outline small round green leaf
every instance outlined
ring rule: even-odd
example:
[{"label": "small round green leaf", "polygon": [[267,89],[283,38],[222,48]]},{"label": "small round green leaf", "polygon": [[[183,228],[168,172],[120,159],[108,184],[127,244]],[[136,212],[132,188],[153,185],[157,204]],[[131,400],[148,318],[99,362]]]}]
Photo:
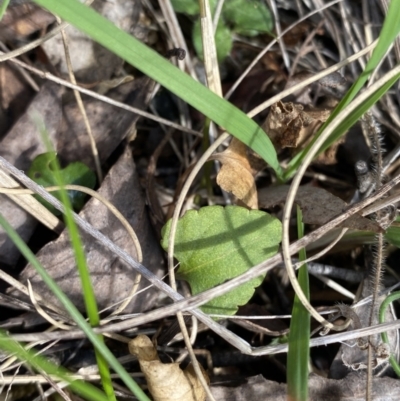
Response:
[{"label": "small round green leaf", "polygon": [[174,9],[177,13],[183,13],[194,16],[195,15],[199,14],[200,11],[199,6],[198,0],[171,0],[171,3]]},{"label": "small round green leaf", "polygon": [[[218,62],[222,62],[230,53],[232,46],[232,33],[224,23],[221,19],[215,33],[215,43],[217,54]],[[192,38],[194,47],[198,56],[202,60],[204,60],[203,53],[203,47],[201,33],[201,23],[199,18],[194,24],[193,29]]]},{"label": "small round green leaf", "polygon": [[[250,210],[236,206],[211,206],[202,208],[198,211],[188,211],[179,221],[175,241],[175,257],[181,263],[176,277],[187,281],[190,285],[194,295],[216,286],[247,271],[251,267],[274,255],[278,251],[278,247],[281,240],[281,222],[267,213],[256,210]],[[246,283],[232,291],[211,301],[201,308],[207,313],[222,314],[235,314],[238,306],[246,304],[253,294],[255,288],[262,283],[264,276],[260,276]],[[162,246],[167,251],[171,220],[163,227],[162,236]]]},{"label": "small round green leaf", "polygon": [[[57,184],[54,174],[56,167],[56,152],[48,152],[39,155],[34,159],[28,172],[29,177],[38,184],[44,187],[57,185]],[[68,164],[64,169],[60,169],[59,173],[62,180],[65,185],[81,185],[93,189],[96,182],[96,176],[86,165],[80,162],[76,162]],[[82,192],[69,190],[71,191],[67,191],[72,205],[74,209],[79,210],[83,207],[86,195]],[[37,199],[53,213],[56,214],[60,214],[55,208],[38,196]],[[54,192],[52,193],[57,199],[61,200],[60,192]]]},{"label": "small round green leaf", "polygon": [[256,0],[230,0],[225,2],[223,9],[223,16],[229,23],[233,25],[234,31],[242,35],[249,36],[255,36],[261,33],[271,33],[273,26],[273,22],[271,14],[269,10],[262,1]]}]

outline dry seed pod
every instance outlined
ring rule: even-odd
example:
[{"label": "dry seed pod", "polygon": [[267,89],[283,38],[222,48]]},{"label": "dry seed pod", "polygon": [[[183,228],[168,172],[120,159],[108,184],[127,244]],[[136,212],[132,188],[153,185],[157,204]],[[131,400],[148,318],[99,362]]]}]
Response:
[{"label": "dry seed pod", "polygon": [[[184,371],[180,368],[178,363],[163,364],[159,359],[157,351],[149,338],[144,335],[140,335],[129,342],[129,350],[132,355],[136,355],[139,361],[141,370],[145,376],[149,390],[153,397],[154,401],[205,401],[206,396],[205,391],[190,364]],[[208,379],[204,371],[204,376]]]}]

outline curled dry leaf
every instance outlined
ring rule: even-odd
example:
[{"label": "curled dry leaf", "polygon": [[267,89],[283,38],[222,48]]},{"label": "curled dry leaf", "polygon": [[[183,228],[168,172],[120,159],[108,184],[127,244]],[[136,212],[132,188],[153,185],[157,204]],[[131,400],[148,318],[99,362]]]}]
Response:
[{"label": "curled dry leaf", "polygon": [[229,146],[225,151],[215,154],[212,158],[221,162],[222,166],[217,176],[217,182],[220,187],[227,192],[231,193],[246,205],[249,209],[258,209],[257,192],[254,177],[256,173],[253,168],[247,150],[247,146],[235,138],[233,138]]},{"label": "curled dry leaf", "polygon": [[[306,186],[298,187],[295,203],[299,205],[302,210],[304,223],[309,224],[323,225],[335,217],[344,212],[348,204],[341,199],[322,188]],[[289,186],[283,185],[278,187],[266,188],[259,191],[259,207],[267,209],[279,204],[283,204],[286,200],[287,194],[289,190]],[[353,229],[370,231],[378,233],[382,232],[382,228],[375,222],[356,214],[344,221],[340,226]]]},{"label": "curled dry leaf", "polygon": [[[150,339],[144,335],[140,335],[129,342],[129,350],[132,355],[136,355],[139,361],[140,367],[146,379],[149,390],[155,401],[204,401],[207,396],[191,365],[184,370],[180,368],[178,363],[172,363],[164,364],[160,361],[156,350]],[[208,380],[204,371],[203,373],[207,380]]]},{"label": "curled dry leaf", "polygon": [[[328,118],[332,110],[329,108],[320,110],[289,102],[285,103],[280,101],[272,105],[267,118],[262,127],[267,133],[273,143],[278,149],[289,148],[293,148],[300,149],[309,143],[313,136],[321,126]],[[337,148],[341,141],[339,140],[332,146],[319,156],[317,160],[324,164],[332,164],[336,162],[335,156]]]},{"label": "curled dry leaf", "polygon": [[284,103],[280,101],[271,106],[271,108],[263,127],[268,134],[273,143],[280,148],[292,147],[296,148],[304,144],[316,131],[329,116],[331,110],[313,110],[306,111],[303,105],[290,102]]}]

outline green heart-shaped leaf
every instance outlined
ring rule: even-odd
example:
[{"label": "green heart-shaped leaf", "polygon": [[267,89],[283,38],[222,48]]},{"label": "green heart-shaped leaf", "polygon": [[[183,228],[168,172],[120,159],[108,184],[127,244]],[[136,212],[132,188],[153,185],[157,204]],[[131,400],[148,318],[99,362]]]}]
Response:
[{"label": "green heart-shaped leaf", "polygon": [[[175,240],[175,257],[181,263],[177,274],[178,278],[188,281],[194,295],[216,286],[247,271],[251,267],[258,264],[276,253],[281,239],[281,221],[262,211],[245,209],[237,206],[210,206],[202,208],[198,211],[189,211],[179,220]],[[255,288],[262,283],[264,276],[260,276],[244,284],[232,291],[211,301],[202,307],[203,312],[217,314],[235,314],[238,306],[246,304],[253,294]],[[162,229],[162,246],[167,251],[171,220]]]}]

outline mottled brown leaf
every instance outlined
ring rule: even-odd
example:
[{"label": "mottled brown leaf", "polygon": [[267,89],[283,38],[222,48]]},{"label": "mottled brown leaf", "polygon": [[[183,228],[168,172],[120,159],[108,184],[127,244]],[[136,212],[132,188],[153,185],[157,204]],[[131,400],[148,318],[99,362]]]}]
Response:
[{"label": "mottled brown leaf", "polygon": [[[90,38],[81,31],[71,25],[65,30],[68,38],[69,51],[74,74],[79,82],[86,82],[93,83],[108,79],[114,74],[118,74],[122,68],[124,61],[113,53]],[[146,32],[143,38],[143,31],[138,36],[137,31],[140,16],[143,12],[142,3],[138,0],[113,0],[111,3],[107,1],[94,2],[92,7],[103,16],[121,29],[131,34],[135,35],[141,40],[145,40]],[[64,47],[61,35],[57,35],[49,40],[44,42],[42,46],[51,64],[57,66],[61,74],[68,75],[68,69],[64,54]]]},{"label": "mottled brown leaf", "polygon": [[[40,92],[34,99],[25,113],[12,128],[0,143],[0,155],[20,169],[26,171],[34,157],[46,151],[39,132],[39,128],[32,118],[33,113],[39,113],[60,158],[67,163],[79,160],[94,169],[94,160],[91,150],[90,141],[85,129],[83,118],[75,101],[61,104],[61,98],[64,91],[63,87],[49,82],[42,87]],[[86,98],[85,103],[86,110],[97,146],[101,164],[105,161],[130,131],[131,127],[137,122],[138,115],[92,98]],[[126,102],[135,107],[143,108],[147,100],[150,83],[146,78],[129,82],[109,91],[107,95],[116,100]],[[13,221],[13,227],[16,228],[25,241],[28,241],[36,225],[36,221],[11,201],[5,195],[0,195],[0,211],[8,221]],[[1,227],[0,230],[0,256],[3,262],[12,265],[17,261],[20,253]]]},{"label": "mottled brown leaf", "polygon": [[[26,171],[34,157],[41,153],[46,152],[46,148],[41,139],[40,132],[40,128],[31,117],[39,112],[50,139],[54,143],[62,116],[61,97],[64,91],[62,86],[48,82],[43,86],[26,111],[8,133],[0,142],[0,155],[19,169]],[[20,235],[25,242],[27,242],[36,226],[36,220],[12,201],[6,195],[0,195],[0,212]],[[0,258],[2,262],[7,264],[12,265],[18,260],[20,253],[2,227],[0,227]]]},{"label": "mottled brown leaf", "polygon": [[287,148],[285,147],[297,148],[303,145],[317,130],[320,126],[329,116],[331,110],[313,110],[306,111],[303,105],[290,102],[286,103],[280,101],[272,105],[267,118],[262,127],[268,134],[273,143],[279,148]]},{"label": "mottled brown leaf", "polygon": [[[344,201],[322,188],[307,186],[299,187],[295,200],[295,203],[299,205],[303,213],[303,221],[308,224],[323,225],[335,217],[344,212],[348,205]],[[267,209],[285,202],[289,188],[289,186],[284,185],[280,186],[265,188],[259,191],[259,207]],[[365,230],[375,232],[382,232],[381,227],[375,222],[356,214],[344,221],[340,226],[359,230]]]},{"label": "mottled brown leaf", "polygon": [[[163,258],[160,246],[151,229],[139,180],[137,176],[134,163],[130,151],[126,151],[111,169],[98,192],[112,203],[123,214],[134,229],[142,248],[144,265],[155,274],[161,275],[163,264]],[[93,237],[86,233],[81,233],[90,274],[99,307],[104,308],[124,299],[129,295],[137,277],[136,273],[110,251],[99,244]],[[39,261],[75,305],[81,310],[85,309],[82,294],[82,290],[73,252],[70,246],[69,235],[65,230],[56,241],[51,242],[41,249],[37,255]],[[135,249],[130,238],[121,224],[107,208],[96,199],[91,199],[85,206],[80,215],[120,247],[136,258]],[[29,279],[35,292],[39,293],[43,298],[55,304],[60,305],[52,293],[37,274],[32,266],[28,265],[20,275],[20,279],[24,284]],[[149,307],[156,294],[156,289],[150,288],[134,298],[124,312],[139,312]],[[139,290],[149,284],[143,278]],[[19,295],[14,290],[11,295]]]}]

